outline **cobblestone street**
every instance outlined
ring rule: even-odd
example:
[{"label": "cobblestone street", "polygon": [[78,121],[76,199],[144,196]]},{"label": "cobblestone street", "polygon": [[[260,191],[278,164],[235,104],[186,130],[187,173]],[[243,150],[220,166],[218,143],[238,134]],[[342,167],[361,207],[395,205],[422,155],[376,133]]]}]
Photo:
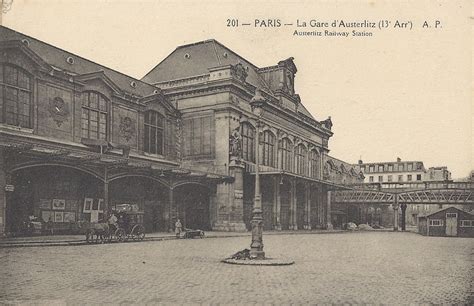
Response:
[{"label": "cobblestone street", "polygon": [[264,235],[265,249],[269,258],[284,255],[296,261],[295,265],[282,267],[260,266],[238,266],[221,263],[221,259],[249,246],[250,237],[157,241],[134,243],[72,246],[0,249],[2,268],[0,275],[0,302],[80,303],[175,304],[191,303],[230,304],[268,303],[277,304],[349,303],[354,304],[371,303],[380,304],[437,303],[473,303],[473,240],[468,238],[448,238],[426,237],[411,233],[373,232],[307,235]]}]

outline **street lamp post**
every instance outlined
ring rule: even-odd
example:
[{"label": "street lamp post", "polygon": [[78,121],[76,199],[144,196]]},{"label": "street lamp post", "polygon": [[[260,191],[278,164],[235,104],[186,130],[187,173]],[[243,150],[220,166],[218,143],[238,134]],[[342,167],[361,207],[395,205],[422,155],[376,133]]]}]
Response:
[{"label": "street lamp post", "polygon": [[261,121],[261,117],[263,112],[263,108],[266,103],[265,98],[261,94],[260,90],[257,89],[254,97],[251,99],[250,104],[252,111],[257,117],[256,139],[255,158],[255,186],[254,205],[253,207],[251,224],[252,228],[252,239],[250,253],[250,257],[253,259],[265,259],[265,253],[263,250],[263,215],[260,190],[259,167],[259,144]]}]

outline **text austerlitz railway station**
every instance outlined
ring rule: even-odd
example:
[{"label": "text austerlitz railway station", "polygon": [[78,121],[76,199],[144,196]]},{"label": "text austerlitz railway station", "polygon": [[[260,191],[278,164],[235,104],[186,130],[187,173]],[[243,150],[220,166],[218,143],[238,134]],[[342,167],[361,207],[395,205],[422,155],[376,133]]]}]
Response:
[{"label": "text austerlitz railway station", "polygon": [[[344,184],[363,182],[363,175],[349,164],[329,156],[328,141],[332,134],[332,120],[317,121],[305,108],[294,90],[296,67],[292,58],[280,61],[274,66],[259,68],[215,40],[209,40],[179,47],[140,80],[135,79],[33,38],[0,26],[0,231],[2,235],[18,232],[24,219],[33,216],[44,221],[53,221],[56,234],[74,232],[74,223],[80,220],[97,221],[121,204],[126,204],[143,213],[143,222],[148,232],[172,230],[175,218],[180,218],[187,228],[239,231],[250,229],[255,181],[256,146],[258,142],[264,229],[306,229],[331,227],[330,191],[344,188]],[[249,103],[255,97],[264,99],[266,104],[259,118],[253,113]]]}]

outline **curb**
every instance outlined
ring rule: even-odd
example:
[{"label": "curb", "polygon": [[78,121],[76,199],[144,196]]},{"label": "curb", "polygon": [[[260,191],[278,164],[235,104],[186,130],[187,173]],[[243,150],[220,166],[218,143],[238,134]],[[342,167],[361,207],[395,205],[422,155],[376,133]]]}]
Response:
[{"label": "curb", "polygon": [[[16,241],[0,242],[0,249],[5,248],[34,247],[63,246],[73,246],[90,245],[84,240],[60,240],[56,241]],[[280,232],[276,231],[272,232],[265,232],[264,235],[307,235],[330,234],[350,233],[357,232],[376,232],[374,231],[348,231],[342,230],[320,231],[311,231],[296,231]],[[248,237],[251,236],[251,232],[245,232],[247,233],[228,235],[208,235],[203,238],[205,239],[228,238]],[[157,241],[178,240],[173,234],[168,236],[145,237],[143,241]],[[380,230],[380,231],[388,232],[391,230]],[[136,242],[132,240],[125,243]],[[375,231],[379,232],[379,230]]]}]

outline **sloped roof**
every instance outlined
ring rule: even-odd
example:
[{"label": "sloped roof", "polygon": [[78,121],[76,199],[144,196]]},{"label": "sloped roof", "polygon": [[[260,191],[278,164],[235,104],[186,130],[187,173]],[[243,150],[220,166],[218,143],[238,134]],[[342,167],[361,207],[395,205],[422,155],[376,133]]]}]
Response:
[{"label": "sloped roof", "polygon": [[271,92],[269,88],[258,74],[258,68],[254,65],[214,39],[203,41],[178,47],[169,55],[142,78],[142,80],[151,84],[201,75],[209,73],[209,68],[228,65],[234,65],[240,62],[244,67],[248,67],[247,71],[248,75],[246,81],[256,87],[264,89],[269,92]]},{"label": "sloped roof", "polygon": [[450,206],[443,209],[441,209],[437,211],[424,215],[420,216],[421,217],[429,217],[440,212],[450,209],[452,210],[453,209],[462,212],[466,213],[466,214],[474,216],[474,214],[473,214],[470,212],[460,209],[459,208]]},{"label": "sloped roof", "polygon": [[[122,73],[106,67],[72,53],[66,51],[44,42],[6,27],[0,25],[0,43],[5,41],[20,40],[26,39],[29,42],[28,47],[47,63],[52,66],[69,72],[75,74],[84,74],[101,71],[124,91],[141,97],[153,94],[156,87]],[[68,57],[72,57],[74,60],[74,64],[70,64],[66,61]],[[129,85],[135,81],[136,87]]]}]

